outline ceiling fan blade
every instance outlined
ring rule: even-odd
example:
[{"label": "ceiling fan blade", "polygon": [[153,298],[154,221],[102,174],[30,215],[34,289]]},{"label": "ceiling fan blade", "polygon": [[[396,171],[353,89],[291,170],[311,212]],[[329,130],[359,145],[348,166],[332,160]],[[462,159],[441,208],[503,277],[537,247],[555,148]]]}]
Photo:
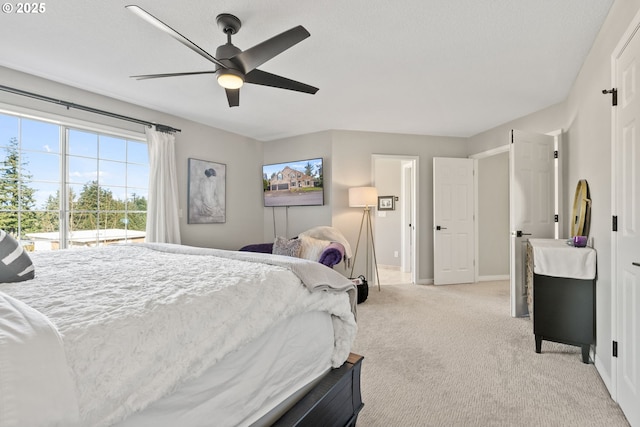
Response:
[{"label": "ceiling fan blade", "polygon": [[199,71],[197,72],[189,72],[171,73],[157,74],[141,75],[129,76],[138,80],[169,77],[182,76],[190,75],[209,74],[215,74],[217,71]]},{"label": "ceiling fan blade", "polygon": [[181,34],[148,12],[136,5],[127,5],[125,7],[138,16],[152,25],[169,35],[195,52],[212,62],[223,68],[228,68],[227,66]]},{"label": "ceiling fan blade", "polygon": [[274,57],[310,36],[310,34],[303,26],[297,26],[237,54],[229,59],[233,62],[241,66],[245,74],[250,72]]},{"label": "ceiling fan blade", "polygon": [[280,76],[256,69],[245,75],[245,83],[249,83],[273,87],[306,93],[315,94],[319,89],[315,87],[302,83]]},{"label": "ceiling fan blade", "polygon": [[232,107],[239,106],[239,89],[225,89],[229,105],[229,107]]}]

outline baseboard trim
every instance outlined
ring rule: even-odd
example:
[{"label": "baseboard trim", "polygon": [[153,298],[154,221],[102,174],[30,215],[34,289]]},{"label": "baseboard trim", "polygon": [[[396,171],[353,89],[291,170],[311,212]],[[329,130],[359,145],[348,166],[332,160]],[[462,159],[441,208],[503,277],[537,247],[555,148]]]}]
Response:
[{"label": "baseboard trim", "polygon": [[491,281],[496,281],[509,280],[511,276],[507,275],[488,275],[486,276],[479,276],[478,278],[478,282]]},{"label": "baseboard trim", "polygon": [[[491,281],[496,281],[509,280],[511,276],[507,275],[496,275],[494,276],[482,276],[478,278],[478,282]],[[434,279],[421,279],[423,280],[418,280],[417,284],[424,285],[433,285],[434,283]]]},{"label": "baseboard trim", "polygon": [[[600,358],[596,352],[595,357],[591,360],[594,360],[594,364],[599,375],[604,384],[613,400],[616,401],[617,397],[612,388],[612,382],[605,365],[601,358]],[[593,346],[591,351],[594,351]]]},{"label": "baseboard trim", "polygon": [[[478,282],[491,281],[496,281],[509,280],[511,276],[507,275],[494,275],[492,276],[482,276],[478,278]],[[431,279],[420,279],[422,280],[418,280],[416,284],[423,285],[433,285],[435,280]]]}]

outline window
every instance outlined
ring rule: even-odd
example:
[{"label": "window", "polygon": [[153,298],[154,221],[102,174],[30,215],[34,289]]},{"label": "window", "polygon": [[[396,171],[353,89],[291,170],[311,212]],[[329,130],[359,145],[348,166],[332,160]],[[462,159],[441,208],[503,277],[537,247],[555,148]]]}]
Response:
[{"label": "window", "polygon": [[147,146],[142,135],[139,140],[129,137],[123,137],[7,114],[0,114],[0,227],[19,239],[28,250],[45,250],[86,246],[96,246],[125,241],[143,241],[145,236],[149,172]]}]

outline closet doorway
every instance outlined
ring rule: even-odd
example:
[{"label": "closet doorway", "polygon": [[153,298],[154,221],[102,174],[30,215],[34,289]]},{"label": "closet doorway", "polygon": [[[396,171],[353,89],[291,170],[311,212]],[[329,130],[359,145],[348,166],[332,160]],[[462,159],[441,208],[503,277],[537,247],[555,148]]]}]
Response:
[{"label": "closet doorway", "polygon": [[417,268],[418,250],[416,242],[417,228],[416,222],[418,206],[418,156],[373,154],[372,159],[372,181],[377,190],[379,196],[393,197],[392,209],[386,210],[375,209],[374,220],[374,238],[376,249],[376,254],[381,285],[417,283]]},{"label": "closet doorway", "polygon": [[476,179],[475,198],[476,237],[475,259],[476,277],[478,281],[495,281],[509,280],[510,276],[509,255],[510,240],[509,221],[509,146],[505,145],[491,150],[470,156],[475,161]]}]

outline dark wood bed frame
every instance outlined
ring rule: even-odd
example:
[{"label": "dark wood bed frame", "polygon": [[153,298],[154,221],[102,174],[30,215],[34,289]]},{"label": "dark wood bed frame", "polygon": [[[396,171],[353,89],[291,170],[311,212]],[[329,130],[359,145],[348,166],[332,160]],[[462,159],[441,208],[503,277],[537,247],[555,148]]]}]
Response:
[{"label": "dark wood bed frame", "polygon": [[272,426],[281,427],[300,426],[355,427],[359,412],[364,406],[361,399],[360,383],[362,356],[352,353],[341,367],[329,371],[326,376]]}]

